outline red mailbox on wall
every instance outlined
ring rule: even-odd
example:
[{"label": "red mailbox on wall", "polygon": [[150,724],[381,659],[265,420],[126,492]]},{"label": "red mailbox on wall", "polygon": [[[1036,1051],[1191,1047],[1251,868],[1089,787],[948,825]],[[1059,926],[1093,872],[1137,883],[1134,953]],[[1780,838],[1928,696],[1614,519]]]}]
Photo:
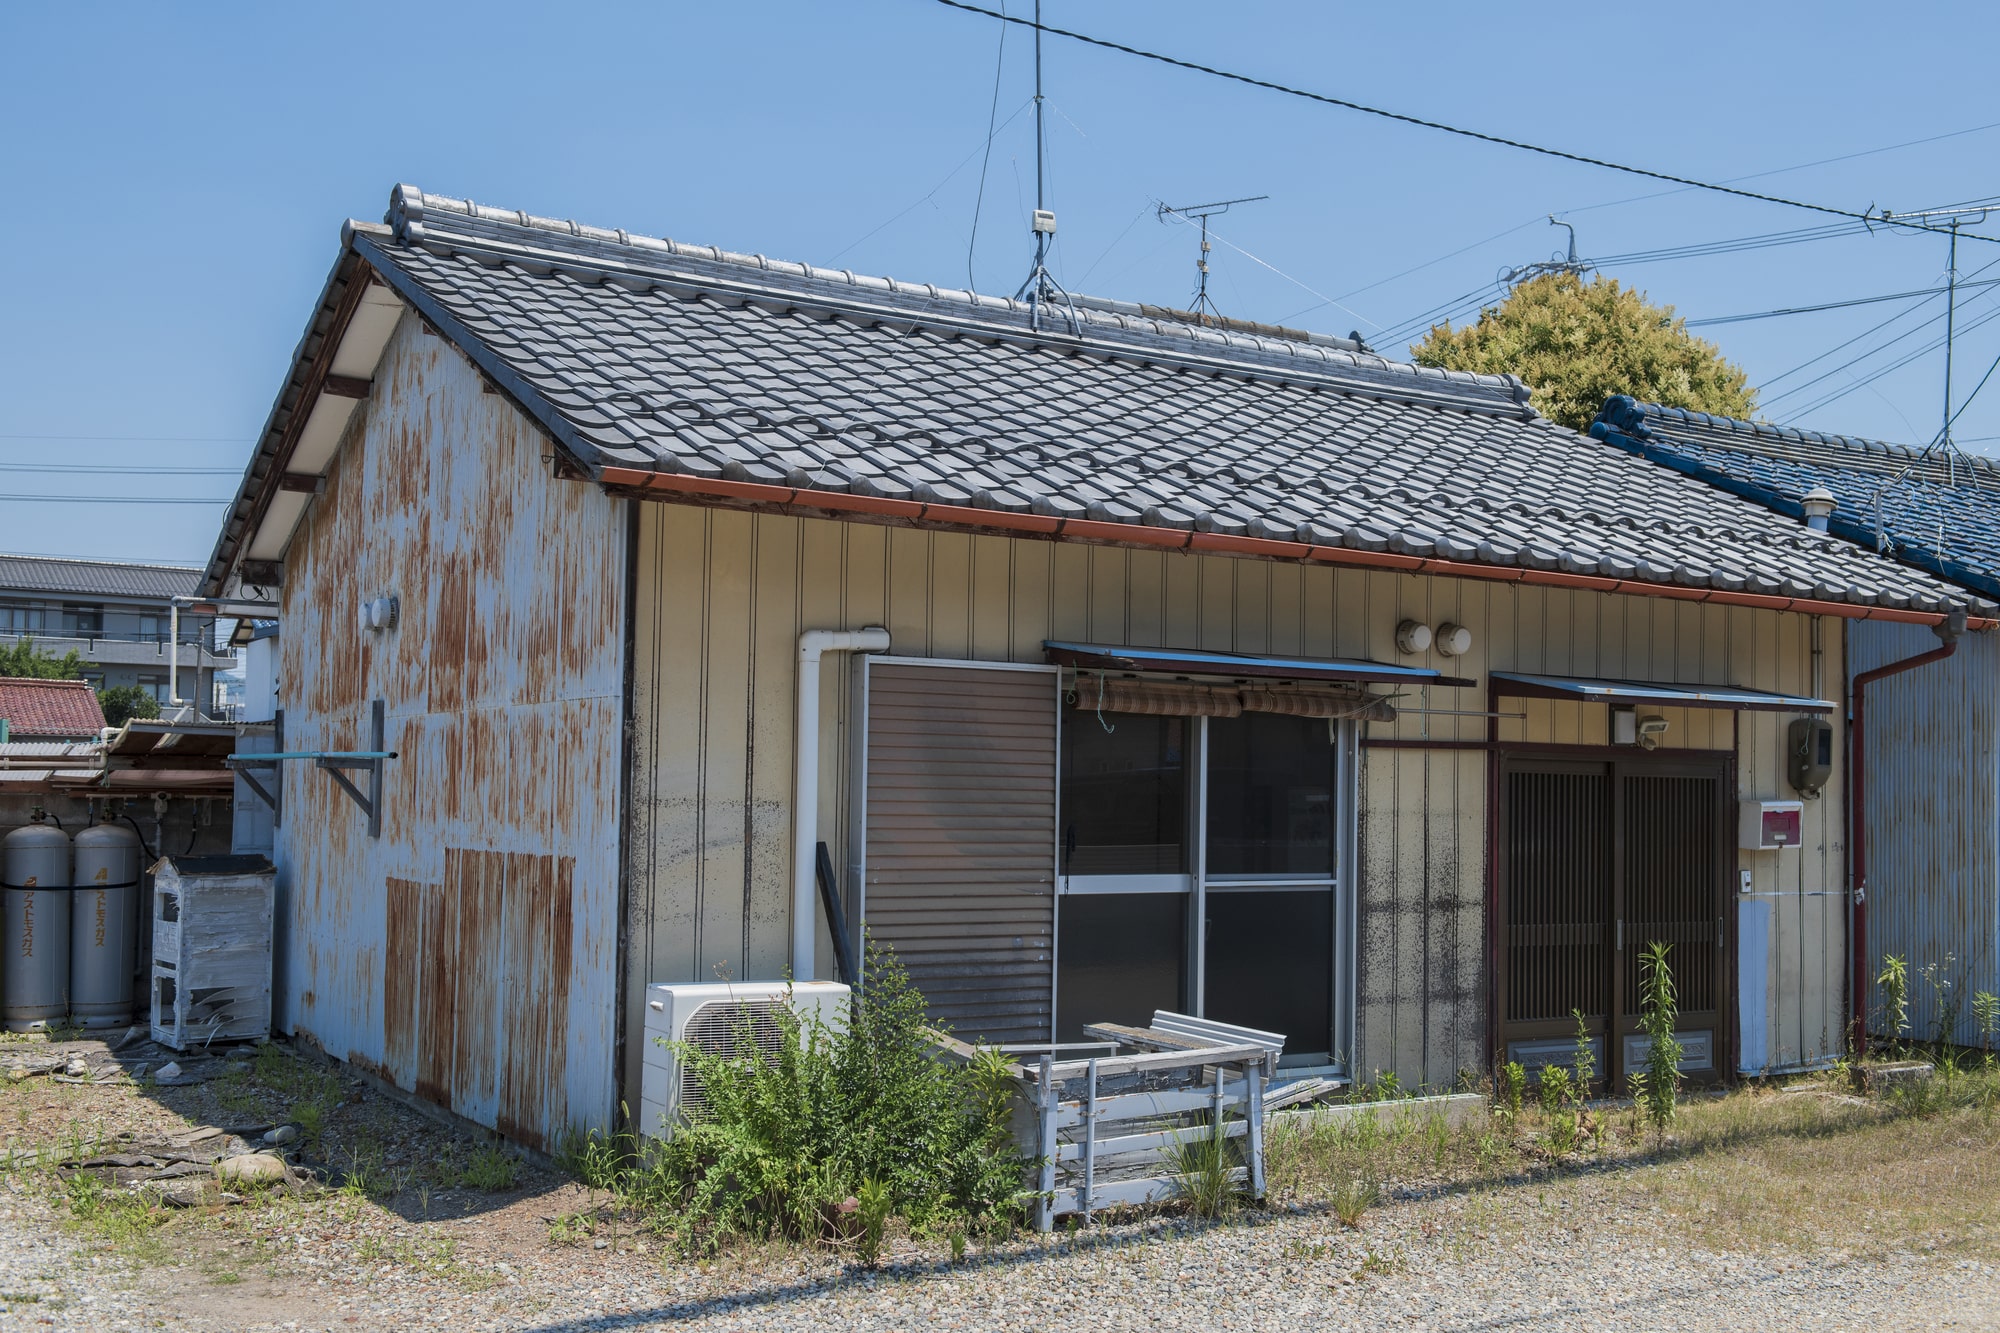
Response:
[{"label": "red mailbox on wall", "polygon": [[1799,846],[1802,841],[1803,802],[1779,800],[1745,800],[1740,805],[1739,847],[1744,850],[1775,850]]}]

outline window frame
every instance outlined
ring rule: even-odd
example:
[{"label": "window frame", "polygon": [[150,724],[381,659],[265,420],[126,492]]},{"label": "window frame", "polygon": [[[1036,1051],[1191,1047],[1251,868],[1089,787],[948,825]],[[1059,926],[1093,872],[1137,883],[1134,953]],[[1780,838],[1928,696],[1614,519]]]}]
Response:
[{"label": "window frame", "polygon": [[[1248,891],[1330,892],[1332,896],[1330,1027],[1333,1050],[1286,1057],[1288,1072],[1323,1071],[1338,1077],[1351,1077],[1358,995],[1358,919],[1360,760],[1360,724],[1352,719],[1327,719],[1333,756],[1332,790],[1333,873],[1329,875],[1210,875],[1208,871],[1208,790],[1211,752],[1208,716],[1189,717],[1189,799],[1186,854],[1190,872],[1178,875],[1064,875],[1057,866],[1055,909],[1058,935],[1064,899],[1069,896],[1126,893],[1185,893],[1188,913],[1183,964],[1189,1005],[1195,1015],[1205,1015],[1208,896]],[[1062,729],[1076,710],[1065,707],[1058,721],[1058,747],[1064,743]],[[1060,830],[1063,816],[1059,757],[1056,824]],[[1051,1012],[1059,1012],[1060,996],[1051,992]]]}]

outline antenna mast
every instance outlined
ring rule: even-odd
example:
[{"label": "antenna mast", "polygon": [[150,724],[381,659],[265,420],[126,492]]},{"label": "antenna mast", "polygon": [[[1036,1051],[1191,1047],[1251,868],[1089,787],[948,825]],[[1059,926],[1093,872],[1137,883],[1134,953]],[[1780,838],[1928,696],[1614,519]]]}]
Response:
[{"label": "antenna mast", "polygon": [[1159,202],[1156,207],[1156,217],[1163,222],[1170,216],[1199,220],[1201,232],[1200,252],[1197,260],[1198,284],[1190,307],[1202,325],[1206,325],[1211,317],[1219,323],[1223,318],[1207,292],[1210,269],[1208,257],[1212,249],[1208,234],[1208,218],[1227,212],[1232,205],[1267,200],[1270,196],[1255,196],[1182,207],[1169,206]]},{"label": "antenna mast", "polygon": [[1055,214],[1045,206],[1045,138],[1041,51],[1042,43],[1041,0],[1036,0],[1034,23],[1035,117],[1037,194],[1030,227],[1035,240],[1034,264],[1029,275],[1015,295],[1017,301],[1025,299],[1029,308],[1031,330],[1040,331],[1043,305],[1052,303],[1059,297],[1065,309],[1072,334],[1081,335],[1080,321],[1070,296],[1053,277],[1046,265],[1048,245],[1056,232]]},{"label": "antenna mast", "polygon": [[1551,225],[1566,228],[1569,237],[1566,257],[1537,262],[1504,271],[1499,279],[1502,284],[1511,287],[1522,281],[1551,273],[1571,273],[1579,276],[1594,269],[1592,262],[1579,259],[1576,242],[1576,230],[1574,226],[1549,215],[1548,220]]}]

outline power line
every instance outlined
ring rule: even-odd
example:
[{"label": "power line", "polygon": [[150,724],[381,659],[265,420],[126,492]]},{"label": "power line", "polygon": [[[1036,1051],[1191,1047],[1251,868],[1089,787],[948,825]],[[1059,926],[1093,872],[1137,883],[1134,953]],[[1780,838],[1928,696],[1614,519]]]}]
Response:
[{"label": "power line", "polygon": [[1007,28],[1003,26],[1000,33],[993,90],[989,112],[989,124],[985,144],[967,255],[968,291],[977,291],[977,285],[973,269],[974,252],[981,213],[983,209],[983,195],[989,168],[992,142],[997,132],[996,119],[1004,62],[1005,42]]},{"label": "power line", "polygon": [[[1398,122],[1536,154],[1687,187],[1861,221],[1877,220],[1873,210],[1860,212],[1760,193],[1537,145],[1355,102],[1213,67],[988,9],[962,0],[936,0],[946,6],[1110,50],[1226,80]],[[1904,225],[1935,231],[1945,230],[1918,223]],[[2000,242],[1998,237],[1978,236],[1983,240]]]},{"label": "power line", "polygon": [[31,441],[147,443],[226,444],[247,447],[254,442],[240,437],[204,437],[17,433],[0,433],[0,440]]},{"label": "power line", "polygon": [[131,504],[190,505],[225,505],[231,503],[234,497],[185,497],[0,494],[0,502],[12,501],[41,504],[48,503]]},{"label": "power line", "polygon": [[110,474],[132,476],[240,476],[243,469],[230,467],[159,466],[77,465],[32,463],[0,463],[0,472],[16,473],[87,474]]},{"label": "power line", "polygon": [[[1862,378],[1823,396],[1791,414],[1795,419],[1823,408],[1857,390],[1868,386],[1946,345],[1946,338],[1939,337],[1871,372]],[[1961,336],[2000,318],[2000,309],[1994,309],[1956,331]],[[1795,390],[1781,396],[1790,396]],[[1927,323],[1936,323],[1935,318]]]},{"label": "power line", "polygon": [[[1691,328],[1735,323],[1827,311],[1912,298],[1932,299],[1945,294],[1948,288],[1923,289],[1802,306],[1732,315],[1686,320],[1686,326]],[[1958,284],[1959,290],[2000,285],[2000,279],[1976,283],[1964,282]]]}]

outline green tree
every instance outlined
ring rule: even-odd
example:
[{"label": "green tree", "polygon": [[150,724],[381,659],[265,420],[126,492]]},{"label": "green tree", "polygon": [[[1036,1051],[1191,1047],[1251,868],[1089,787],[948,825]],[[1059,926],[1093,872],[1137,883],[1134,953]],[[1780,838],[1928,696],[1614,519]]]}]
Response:
[{"label": "green tree", "polygon": [[1547,418],[1585,432],[1608,397],[1623,393],[1641,401],[1748,419],[1756,408],[1756,393],[1742,370],[1725,359],[1715,345],[1690,334],[1671,306],[1652,306],[1642,292],[1598,275],[1587,283],[1573,273],[1544,274],[1517,285],[1500,304],[1483,309],[1475,322],[1454,330],[1448,325],[1435,326],[1411,351],[1417,364],[1455,370],[1516,374],[1530,386],[1535,407]]},{"label": "green tree", "polygon": [[121,684],[98,691],[98,697],[108,725],[117,727],[134,718],[154,718],[159,716],[159,703],[150,693],[138,686]]},{"label": "green tree", "polygon": [[54,679],[75,679],[81,676],[83,662],[79,653],[73,649],[60,657],[37,650],[31,637],[24,636],[10,646],[0,646],[0,676],[19,678]]}]

